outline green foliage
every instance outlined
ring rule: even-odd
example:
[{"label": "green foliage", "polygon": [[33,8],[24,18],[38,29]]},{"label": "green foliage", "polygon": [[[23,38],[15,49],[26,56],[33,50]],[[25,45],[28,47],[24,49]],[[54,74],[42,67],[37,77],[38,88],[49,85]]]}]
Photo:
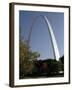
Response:
[{"label": "green foliage", "polygon": [[32,52],[32,51],[25,41],[20,41],[20,42],[19,46],[20,44],[19,49],[20,50],[19,53],[20,67],[20,78],[25,78],[23,77],[29,74],[32,74],[32,70],[34,66],[34,61],[38,60],[36,59],[41,55],[37,53],[39,52]]},{"label": "green foliage", "polygon": [[53,74],[51,75],[58,74],[59,74],[60,71],[64,71],[63,70],[64,65],[59,61],[53,60],[49,60],[47,61],[48,65],[48,71],[49,69],[48,74],[49,75],[50,75]]}]

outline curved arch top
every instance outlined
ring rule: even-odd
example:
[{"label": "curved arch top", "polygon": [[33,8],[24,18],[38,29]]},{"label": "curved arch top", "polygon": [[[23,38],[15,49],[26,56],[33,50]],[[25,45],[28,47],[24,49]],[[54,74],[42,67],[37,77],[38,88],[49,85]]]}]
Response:
[{"label": "curved arch top", "polygon": [[32,24],[30,28],[28,39],[28,43],[27,41],[28,45],[29,45],[31,38],[32,31],[33,29],[32,30],[34,23],[35,25],[35,21],[40,17],[42,17],[46,24],[48,29],[47,29],[49,33],[52,46],[53,50],[54,58],[58,61],[60,57],[59,51],[56,40],[55,35],[54,35],[52,27],[47,17],[42,15],[38,15],[40,16],[36,16],[33,20]]}]

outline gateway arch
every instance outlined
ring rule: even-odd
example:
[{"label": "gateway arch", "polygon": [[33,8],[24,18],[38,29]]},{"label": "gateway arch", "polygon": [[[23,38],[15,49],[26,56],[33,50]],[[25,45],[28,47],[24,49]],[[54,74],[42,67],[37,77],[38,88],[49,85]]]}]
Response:
[{"label": "gateway arch", "polygon": [[28,37],[28,42],[27,42],[29,46],[30,42],[32,33],[33,28],[32,30],[34,23],[35,25],[36,20],[40,17],[44,20],[47,26],[47,29],[49,33],[52,47],[54,56],[54,60],[55,59],[58,61],[60,57],[58,46],[56,40],[52,27],[47,17],[42,15],[38,15],[40,16],[36,16],[33,20],[32,25],[31,25]]}]

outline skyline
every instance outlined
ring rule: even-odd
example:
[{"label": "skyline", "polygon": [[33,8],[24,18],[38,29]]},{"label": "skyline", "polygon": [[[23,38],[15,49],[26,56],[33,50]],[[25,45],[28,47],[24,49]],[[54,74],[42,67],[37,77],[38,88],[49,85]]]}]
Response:
[{"label": "skyline", "polygon": [[[54,12],[47,12],[31,11],[20,11],[19,18],[20,21],[18,22],[20,22],[19,25],[21,28],[21,33],[20,37],[21,36],[20,38],[24,38],[22,39],[26,40],[28,39],[29,31],[30,28],[32,23],[33,18],[34,18],[39,15],[45,15],[48,19],[49,20],[51,25],[53,29],[53,31],[55,35],[56,40],[58,45],[59,53],[60,51],[60,56],[64,55],[64,13]],[[51,58],[55,57],[53,55],[52,45],[51,44],[49,32],[48,32],[46,24],[44,20],[40,17],[41,18],[39,18],[36,20],[34,25],[33,26],[32,34],[31,37],[30,46],[32,50],[32,51],[36,52],[36,51],[40,53],[41,57],[38,59],[44,59]]]}]

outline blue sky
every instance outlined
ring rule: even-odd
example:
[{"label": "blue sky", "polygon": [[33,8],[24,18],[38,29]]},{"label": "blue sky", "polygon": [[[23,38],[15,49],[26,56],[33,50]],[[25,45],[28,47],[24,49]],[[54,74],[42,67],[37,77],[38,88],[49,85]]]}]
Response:
[{"label": "blue sky", "polygon": [[[37,17],[35,16],[43,15],[47,17],[50,22],[51,25],[53,29],[53,31],[55,35],[55,36],[58,46],[60,54],[61,57],[64,53],[64,13],[54,12],[47,12],[31,11],[20,11],[19,14],[19,25],[21,29],[21,33],[20,37],[21,36],[20,38],[22,38],[26,40],[28,39],[28,37],[31,25],[32,25],[33,18]],[[32,51],[39,52],[41,56],[40,57],[39,59],[41,59],[54,58],[53,51],[50,39],[50,37],[49,33],[47,29],[48,29],[46,24],[43,18],[41,17],[39,17],[35,22],[33,26],[33,28],[30,42],[30,46],[32,50]]]}]

